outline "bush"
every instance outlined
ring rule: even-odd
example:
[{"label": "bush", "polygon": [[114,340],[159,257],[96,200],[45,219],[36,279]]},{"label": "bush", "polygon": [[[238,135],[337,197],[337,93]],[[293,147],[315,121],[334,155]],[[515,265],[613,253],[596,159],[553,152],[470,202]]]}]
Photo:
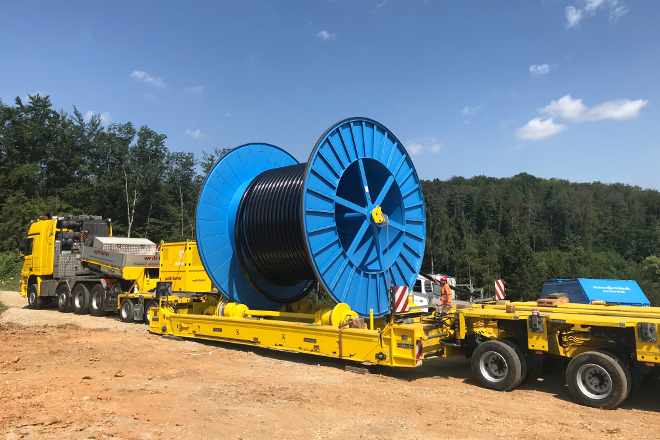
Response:
[{"label": "bush", "polygon": [[8,251],[4,252],[0,252],[0,290],[18,290],[21,277],[20,275],[23,259],[17,251]]}]

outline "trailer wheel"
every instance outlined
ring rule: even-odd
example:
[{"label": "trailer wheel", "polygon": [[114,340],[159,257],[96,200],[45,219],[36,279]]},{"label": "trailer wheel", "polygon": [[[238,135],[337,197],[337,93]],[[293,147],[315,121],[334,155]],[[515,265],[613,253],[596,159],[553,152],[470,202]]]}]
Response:
[{"label": "trailer wheel", "polygon": [[69,287],[65,284],[61,284],[56,288],[58,310],[63,313],[70,312],[71,310],[71,293]]},{"label": "trailer wheel", "polygon": [[148,325],[150,325],[151,319],[149,312],[152,308],[157,308],[159,307],[159,303],[155,300],[152,299],[146,303],[144,311],[144,322]]},{"label": "trailer wheel", "polygon": [[521,368],[521,377],[520,382],[516,383],[512,388],[516,388],[521,383],[526,380],[529,374],[529,363],[525,354],[523,350],[519,346],[516,342],[510,339],[501,339],[501,341],[508,345],[512,347],[518,356],[520,360]]},{"label": "trailer wheel", "polygon": [[103,316],[105,311],[104,310],[104,302],[105,290],[101,284],[95,284],[92,288],[90,292],[90,314],[94,316]]},{"label": "trailer wheel", "polygon": [[124,298],[121,303],[120,308],[119,317],[122,322],[130,323],[134,323],[134,314],[135,306],[133,302],[128,298]]},{"label": "trailer wheel", "polygon": [[90,294],[88,286],[84,283],[79,283],[74,286],[72,293],[73,301],[73,309],[74,313],[80,315],[84,314],[89,313]]},{"label": "trailer wheel", "polygon": [[29,308],[34,309],[39,309],[43,308],[43,303],[42,299],[38,294],[38,288],[36,284],[33,284],[28,287],[27,291],[28,303]]},{"label": "trailer wheel", "polygon": [[627,368],[618,357],[608,352],[600,351],[589,351],[581,354],[572,359],[567,367],[566,376],[568,387],[575,398],[583,404],[588,406],[605,409],[613,409],[626,399],[629,393],[631,385]]},{"label": "trailer wheel", "polygon": [[491,389],[501,391],[508,391],[516,387],[521,382],[523,378],[522,358],[516,349],[511,345],[501,340],[492,340],[480,344],[475,350],[473,354],[471,363],[473,373],[482,386]]}]

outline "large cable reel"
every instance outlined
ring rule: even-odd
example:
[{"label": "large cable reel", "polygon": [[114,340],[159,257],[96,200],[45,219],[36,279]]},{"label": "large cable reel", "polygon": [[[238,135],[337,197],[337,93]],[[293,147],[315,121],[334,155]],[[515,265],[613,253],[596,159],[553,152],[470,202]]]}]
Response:
[{"label": "large cable reel", "polygon": [[425,212],[420,183],[412,162],[401,142],[383,125],[368,118],[350,118],[333,125],[319,139],[307,163],[301,164],[284,150],[269,144],[248,144],[233,149],[219,160],[210,171],[201,190],[197,208],[197,241],[203,265],[215,285],[229,299],[255,309],[273,310],[304,297],[317,282],[339,303],[345,303],[361,316],[381,316],[390,312],[389,285],[413,286],[421,266],[425,242]]}]

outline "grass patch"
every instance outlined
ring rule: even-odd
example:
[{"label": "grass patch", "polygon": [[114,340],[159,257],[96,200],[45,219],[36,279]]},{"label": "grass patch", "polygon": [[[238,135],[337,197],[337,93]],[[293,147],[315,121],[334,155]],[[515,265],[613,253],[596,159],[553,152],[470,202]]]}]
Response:
[{"label": "grass patch", "polygon": [[1,312],[5,310],[7,310],[8,307],[1,302],[0,303],[0,312]]},{"label": "grass patch", "polygon": [[17,291],[18,289],[21,278],[20,274],[23,261],[22,257],[16,251],[9,251],[5,252],[0,252],[0,290]]}]

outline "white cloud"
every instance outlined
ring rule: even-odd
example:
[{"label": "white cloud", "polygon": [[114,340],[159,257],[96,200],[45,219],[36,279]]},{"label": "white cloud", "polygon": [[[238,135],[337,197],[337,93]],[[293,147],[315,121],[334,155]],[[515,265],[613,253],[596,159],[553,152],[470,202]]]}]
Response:
[{"label": "white cloud", "polygon": [[192,131],[188,129],[189,130],[186,130],[185,134],[190,136],[194,138],[195,139],[201,139],[206,138],[206,134],[205,136],[199,129]]},{"label": "white cloud", "polygon": [[620,120],[631,119],[637,117],[642,107],[646,106],[648,102],[647,100],[637,100],[633,101],[629,100],[618,100],[616,101],[609,101],[591,108],[585,116],[585,120],[593,120],[611,119]]},{"label": "white cloud", "polygon": [[576,8],[572,6],[565,7],[565,11],[567,22],[566,27],[569,28],[576,27],[582,18],[582,10]]},{"label": "white cloud", "polygon": [[605,2],[605,0],[586,0],[585,5],[585,10],[588,12],[593,12]]},{"label": "white cloud", "polygon": [[609,16],[610,21],[615,22],[629,11],[624,1],[619,0],[582,0],[583,9],[572,6],[565,7],[565,12],[567,21],[566,28],[575,28],[582,19],[595,15],[599,9],[610,9]]},{"label": "white cloud", "polygon": [[557,101],[553,101],[545,107],[539,110],[542,113],[548,114],[555,117],[560,117],[564,119],[572,120],[576,121],[587,111],[587,107],[583,104],[581,99],[572,99],[570,93]]},{"label": "white cloud", "polygon": [[559,133],[567,129],[565,125],[553,123],[553,118],[549,118],[543,121],[539,118],[530,120],[527,125],[517,130],[516,134],[518,138],[528,140],[538,140],[546,138]]},{"label": "white cloud", "polygon": [[551,67],[547,64],[543,64],[541,65],[534,65],[530,66],[530,71],[532,75],[533,76],[537,76],[544,75],[548,73]]},{"label": "white cloud", "polygon": [[231,112],[226,112],[224,115],[224,117],[229,117],[231,116]]},{"label": "white cloud", "polygon": [[648,104],[648,100],[623,100],[609,101],[590,107],[586,106],[581,99],[573,99],[569,94],[538,110],[549,117],[542,121],[540,117],[529,121],[527,125],[517,130],[516,134],[519,139],[536,140],[545,138],[561,132],[568,128],[564,125],[554,123],[553,118],[560,118],[573,123],[588,121],[595,121],[607,119],[622,120],[631,119],[639,116],[640,110]]},{"label": "white cloud", "polygon": [[334,33],[330,33],[327,31],[325,30],[323,30],[319,32],[315,35],[318,37],[323,41],[327,41],[334,40],[336,39],[336,35]]},{"label": "white cloud", "polygon": [[608,101],[590,108],[583,104],[582,99],[573,99],[569,94],[556,101],[552,101],[549,105],[539,110],[542,113],[555,117],[563,118],[572,122],[589,121],[594,121],[606,119],[624,120],[637,117],[642,107],[647,106],[648,100],[626,100]]},{"label": "white cloud", "polygon": [[406,147],[407,151],[412,155],[416,155],[420,154],[424,152],[435,153],[439,153],[442,148],[442,143],[434,137],[423,137],[413,139],[407,142]]},{"label": "white cloud", "polygon": [[131,78],[135,78],[148,84],[161,88],[165,88],[167,85],[161,77],[154,77],[143,71],[134,70],[130,75]]},{"label": "white cloud", "polygon": [[482,107],[480,106],[470,107],[466,106],[461,112],[463,116],[473,115]]},{"label": "white cloud", "polygon": [[199,95],[203,92],[204,88],[204,87],[200,85],[201,86],[196,86],[186,87],[184,90],[191,93],[195,95]]},{"label": "white cloud", "polygon": [[611,21],[615,22],[629,11],[626,5],[619,5],[621,6],[616,6],[610,13],[609,17]]},{"label": "white cloud", "polygon": [[[109,112],[105,112],[103,113],[98,115],[101,119],[101,123],[103,124],[107,124],[111,122],[113,117]],[[83,116],[84,121],[89,122],[96,113],[91,110],[86,112]]]},{"label": "white cloud", "polygon": [[384,0],[376,5],[371,11],[371,13],[373,13],[377,11],[380,8],[386,5],[387,4],[387,0]]}]

